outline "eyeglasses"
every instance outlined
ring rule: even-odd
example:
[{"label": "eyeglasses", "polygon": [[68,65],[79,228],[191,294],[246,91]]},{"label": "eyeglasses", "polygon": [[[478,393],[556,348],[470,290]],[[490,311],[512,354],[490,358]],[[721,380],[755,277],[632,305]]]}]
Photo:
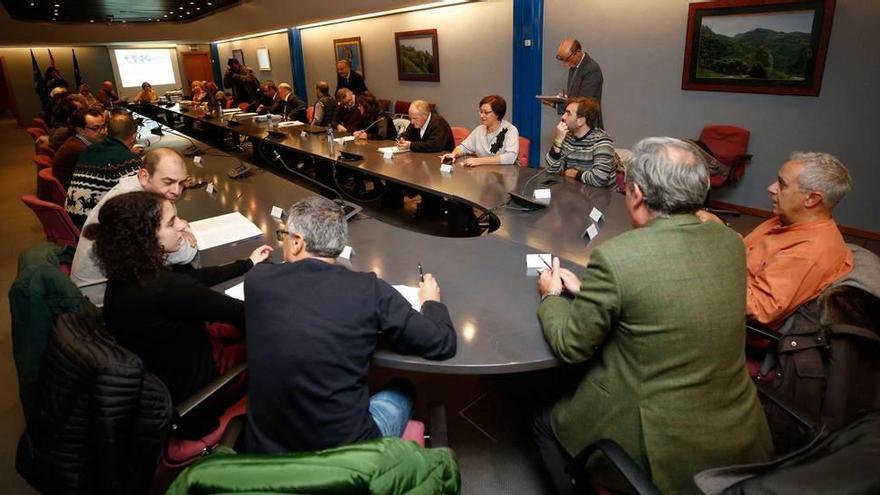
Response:
[{"label": "eyeglasses", "polygon": [[276,237],[277,240],[282,242],[290,235],[289,231],[281,229],[275,231]]},{"label": "eyeglasses", "polygon": [[561,62],[565,62],[572,58],[577,52],[571,51],[567,56],[563,57],[562,57],[558,54],[556,55],[556,59]]},{"label": "eyeglasses", "polygon": [[85,130],[86,129],[97,132],[106,129],[107,125],[94,125],[92,126],[85,126]]}]

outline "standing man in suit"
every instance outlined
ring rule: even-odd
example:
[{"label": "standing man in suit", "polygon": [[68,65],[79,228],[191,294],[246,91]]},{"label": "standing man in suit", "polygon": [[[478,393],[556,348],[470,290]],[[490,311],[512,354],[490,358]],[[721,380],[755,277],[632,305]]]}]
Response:
[{"label": "standing man in suit", "polygon": [[[603,77],[600,65],[586,53],[577,39],[567,38],[560,43],[555,58],[568,68],[568,73],[566,87],[566,98],[578,97],[578,96],[595,98],[599,104],[600,108],[596,126],[604,130],[601,108]],[[563,114],[565,110],[565,103],[557,103],[556,108],[559,115]]]},{"label": "standing man in suit", "polygon": [[[694,213],[702,206],[709,188],[707,167],[695,147],[675,138],[646,138],[633,147],[634,159],[626,171],[626,208],[635,229],[608,240],[593,250],[583,279],[560,267],[558,258],[539,277],[538,290],[542,298],[537,315],[551,351],[564,363],[586,363],[585,373],[574,391],[538,414],[535,420],[535,440],[559,494],[573,492],[564,466],[592,441],[607,437],[617,442],[650,475],[661,493],[698,493],[691,476],[712,467],[767,461],[773,452],[768,426],[745,366],[745,250],[737,233],[713,222],[702,222]],[[615,479],[601,465],[591,471],[613,487]],[[573,295],[573,301],[562,297],[563,291]]]},{"label": "standing man in suit", "polygon": [[414,152],[434,153],[453,150],[455,146],[454,139],[449,125],[442,116],[431,111],[430,104],[422,100],[417,100],[412,102],[408,110],[410,124],[399,139],[397,144],[399,148],[409,149]]},{"label": "standing man in suit", "polygon": [[350,61],[346,59],[342,59],[336,63],[337,79],[337,92],[343,88],[348,88],[358,96],[367,90],[364,78],[360,73],[352,70]]}]

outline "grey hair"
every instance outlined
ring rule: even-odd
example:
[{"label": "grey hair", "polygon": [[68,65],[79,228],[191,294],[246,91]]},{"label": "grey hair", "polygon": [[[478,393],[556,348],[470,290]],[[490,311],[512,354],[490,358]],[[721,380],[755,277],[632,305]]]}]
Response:
[{"label": "grey hair", "polygon": [[640,140],[633,148],[633,158],[626,170],[627,188],[632,184],[637,184],[644,196],[645,204],[652,212],[663,215],[693,212],[703,206],[709,189],[709,176],[707,164],[696,147],[682,140],[669,137],[651,137]]},{"label": "grey hair", "polygon": [[431,111],[430,104],[423,100],[415,100],[410,104],[410,109],[415,111],[418,115],[428,115]]},{"label": "grey hair", "polygon": [[829,210],[835,207],[839,202],[851,189],[851,176],[845,165],[838,159],[831,154],[819,152],[805,152],[795,151],[790,154],[789,160],[801,163],[804,167],[798,178],[800,192],[818,192],[822,194],[824,206]]},{"label": "grey hair", "polygon": [[347,232],[347,224],[344,218],[343,208],[337,203],[321,196],[313,196],[297,202],[290,207],[286,223],[286,227],[289,233],[299,235],[304,241],[306,251],[315,256],[336,258],[346,246]]}]

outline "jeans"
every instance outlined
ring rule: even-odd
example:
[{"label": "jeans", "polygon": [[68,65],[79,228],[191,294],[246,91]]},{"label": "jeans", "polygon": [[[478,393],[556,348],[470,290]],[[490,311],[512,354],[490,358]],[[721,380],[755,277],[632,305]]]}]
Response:
[{"label": "jeans", "polygon": [[395,380],[374,395],[370,399],[369,410],[375,423],[379,429],[383,437],[401,437],[412,414],[413,402],[412,386],[408,382],[401,380]]}]

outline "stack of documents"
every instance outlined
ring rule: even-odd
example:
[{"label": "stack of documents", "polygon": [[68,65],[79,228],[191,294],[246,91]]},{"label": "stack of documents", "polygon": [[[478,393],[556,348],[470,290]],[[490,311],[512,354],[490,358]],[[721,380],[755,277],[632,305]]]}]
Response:
[{"label": "stack of documents", "polygon": [[400,148],[396,146],[391,146],[389,147],[379,147],[377,150],[378,152],[383,154],[388,153],[392,153],[394,154],[406,152],[411,151],[408,149]]},{"label": "stack of documents", "polygon": [[298,126],[306,125],[304,123],[297,120],[292,121],[280,122],[276,125],[279,127],[283,127]]},{"label": "stack of documents", "polygon": [[393,285],[393,288],[397,290],[411,305],[416,311],[421,311],[421,303],[419,297],[419,288],[405,285]]},{"label": "stack of documents", "polygon": [[206,250],[218,246],[238,241],[262,236],[264,232],[240,213],[236,211],[231,213],[190,223],[190,228],[197,241],[199,250]]}]

